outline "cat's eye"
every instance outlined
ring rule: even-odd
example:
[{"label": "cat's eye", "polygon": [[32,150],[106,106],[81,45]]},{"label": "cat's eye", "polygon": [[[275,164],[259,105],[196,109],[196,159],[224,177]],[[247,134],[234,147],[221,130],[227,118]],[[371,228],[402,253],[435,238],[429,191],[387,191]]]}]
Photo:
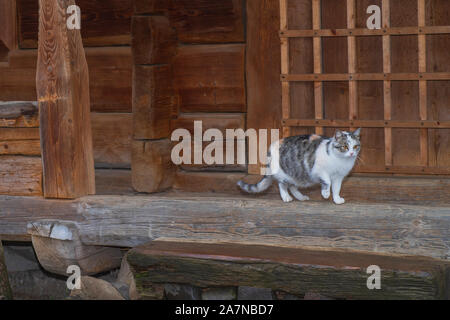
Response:
[{"label": "cat's eye", "polygon": [[346,152],[347,150],[348,152],[349,148],[348,146],[344,146],[343,148]]},{"label": "cat's eye", "polygon": [[357,146],[356,144],[353,149],[355,150],[359,148],[358,144]]}]

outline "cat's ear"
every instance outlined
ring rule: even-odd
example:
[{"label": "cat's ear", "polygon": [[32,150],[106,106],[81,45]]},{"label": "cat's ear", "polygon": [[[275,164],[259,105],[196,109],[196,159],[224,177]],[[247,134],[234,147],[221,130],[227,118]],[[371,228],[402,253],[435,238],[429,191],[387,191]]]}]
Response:
[{"label": "cat's ear", "polygon": [[335,138],[337,139],[342,138],[344,134],[343,135],[343,131],[342,131],[338,129],[337,129],[335,133]]},{"label": "cat's ear", "polygon": [[359,128],[353,132],[353,135],[359,139],[360,138],[361,128]]}]

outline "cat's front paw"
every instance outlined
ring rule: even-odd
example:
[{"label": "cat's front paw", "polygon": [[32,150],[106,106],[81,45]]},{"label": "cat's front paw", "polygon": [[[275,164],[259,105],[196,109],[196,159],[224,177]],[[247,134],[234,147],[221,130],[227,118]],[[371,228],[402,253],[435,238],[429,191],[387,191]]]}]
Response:
[{"label": "cat's front paw", "polygon": [[321,193],[323,198],[325,199],[329,199],[330,195],[330,190],[328,189],[322,189]]},{"label": "cat's front paw", "polygon": [[293,198],[288,194],[283,195],[281,196],[283,201],[286,203],[294,201],[293,200]]},{"label": "cat's front paw", "polygon": [[341,197],[334,197],[333,200],[335,204],[340,205],[345,203],[345,199]]}]

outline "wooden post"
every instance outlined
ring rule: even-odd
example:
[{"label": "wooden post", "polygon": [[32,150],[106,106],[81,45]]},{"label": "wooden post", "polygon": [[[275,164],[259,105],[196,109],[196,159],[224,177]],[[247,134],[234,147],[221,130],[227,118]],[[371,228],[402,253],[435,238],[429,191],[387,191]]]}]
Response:
[{"label": "wooden post", "polygon": [[[350,79],[349,84],[349,119],[353,120],[357,119],[358,115],[358,104],[357,85],[357,81]],[[348,46],[348,72],[352,77],[352,74],[356,73],[356,39],[354,36],[350,36],[347,38]],[[354,29],[356,24],[355,0],[347,0],[347,27],[350,29]]]},{"label": "wooden post", "polygon": [[[391,39],[390,35],[383,35],[383,71],[386,75],[391,73]],[[391,82],[392,81],[388,80],[383,81],[384,99],[384,120],[391,120],[392,107],[391,86]],[[392,166],[393,162],[392,143],[392,128],[384,128],[385,144],[385,166]],[[382,10],[383,28],[390,28],[390,0],[382,0]]]},{"label": "wooden post", "polygon": [[[282,84],[282,115],[284,121],[290,118],[290,82],[284,81]],[[281,38],[281,74],[289,74],[289,38]],[[280,0],[280,31],[285,32],[288,28],[288,0]],[[284,126],[283,127],[282,137],[286,137],[290,136],[290,127]]]},{"label": "wooden post", "polygon": [[0,3],[0,39],[10,51],[17,48],[17,20],[16,4],[16,0],[2,0]]},{"label": "wooden post", "polygon": [[75,198],[95,193],[95,182],[90,115],[89,80],[88,69],[79,29],[69,30],[66,23],[66,11],[68,6],[75,4],[74,0],[40,0],[38,57],[36,83],[40,114],[40,127],[41,145],[44,176],[44,196],[50,198]]},{"label": "wooden post", "polygon": [[10,285],[7,271],[6,266],[4,259],[4,252],[1,240],[0,241],[0,300],[8,300],[12,299],[12,293]]},{"label": "wooden post", "polygon": [[[426,35],[422,34],[418,34],[418,53],[419,73],[427,73],[426,44]],[[420,120],[427,120],[427,80],[419,80],[419,100],[420,116]],[[428,166],[428,129],[420,129],[420,157],[422,166]],[[426,21],[425,4],[425,0],[418,0],[418,23],[419,29],[425,27]]]},{"label": "wooden post", "polygon": [[[322,57],[322,37],[313,37],[314,70],[314,74],[321,74],[323,70]],[[323,119],[323,85],[321,81],[315,81],[314,84],[315,110],[315,119],[318,120]],[[313,0],[312,5],[312,21],[314,30],[321,30],[321,0]],[[323,127],[316,127],[315,130],[316,134],[322,135],[324,131]]]}]

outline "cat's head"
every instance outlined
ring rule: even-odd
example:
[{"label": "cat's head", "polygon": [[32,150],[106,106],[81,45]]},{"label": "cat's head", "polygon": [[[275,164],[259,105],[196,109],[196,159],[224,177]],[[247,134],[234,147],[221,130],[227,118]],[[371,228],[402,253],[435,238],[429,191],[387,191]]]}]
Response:
[{"label": "cat's head", "polygon": [[334,152],[338,157],[349,158],[356,158],[359,153],[361,148],[360,143],[360,136],[361,128],[360,128],[353,132],[337,130],[334,137],[332,144]]}]

